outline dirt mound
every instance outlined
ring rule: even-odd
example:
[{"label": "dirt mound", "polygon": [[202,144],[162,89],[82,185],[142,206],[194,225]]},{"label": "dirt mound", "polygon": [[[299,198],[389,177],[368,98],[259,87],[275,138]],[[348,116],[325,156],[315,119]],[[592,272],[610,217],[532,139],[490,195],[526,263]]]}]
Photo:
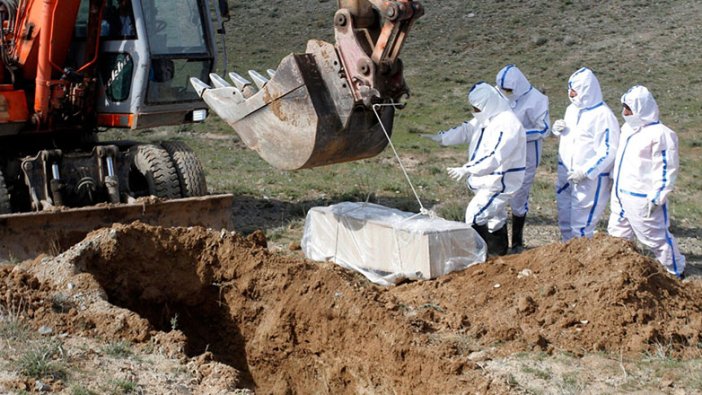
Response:
[{"label": "dirt mound", "polygon": [[389,291],[397,298],[413,305],[436,305],[441,313],[432,315],[427,323],[436,331],[462,330],[487,344],[500,342],[504,352],[536,349],[549,350],[556,349],[580,354],[590,351],[637,353],[649,350],[656,345],[669,346],[680,357],[699,357],[702,338],[702,307],[699,303],[702,296],[699,285],[682,282],[670,275],[656,262],[637,253],[632,244],[621,239],[599,236],[593,240],[581,239],[565,244],[557,243],[493,261],[437,281],[399,287]]},{"label": "dirt mound", "polygon": [[694,303],[702,297],[698,285],[682,283],[665,273],[658,264],[636,253],[628,242],[603,237],[552,245],[473,267],[437,280],[385,288],[372,285],[360,276],[329,264],[316,264],[297,258],[274,254],[265,248],[265,239],[259,233],[246,238],[240,235],[197,228],[158,228],[137,223],[93,232],[84,241],[53,261],[39,260],[28,269],[34,276],[16,273],[14,281],[29,289],[52,288],[80,290],[78,306],[61,321],[67,331],[89,330],[138,342],[150,339],[193,358],[231,366],[224,388],[245,387],[266,393],[312,392],[317,393],[461,393],[467,388],[506,393],[504,386],[480,374],[478,352],[492,346],[495,354],[534,349],[567,351],[577,353],[593,350],[634,353],[659,344],[671,345],[681,357],[697,355],[702,327],[702,309]]}]

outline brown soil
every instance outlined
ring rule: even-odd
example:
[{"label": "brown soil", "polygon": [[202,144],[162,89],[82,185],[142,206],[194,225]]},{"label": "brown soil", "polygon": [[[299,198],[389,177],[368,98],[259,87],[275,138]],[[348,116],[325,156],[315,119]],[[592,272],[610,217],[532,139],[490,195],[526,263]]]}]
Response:
[{"label": "brown soil", "polygon": [[695,283],[683,283],[664,273],[660,265],[636,253],[629,243],[605,237],[547,246],[471,268],[433,281],[405,284],[390,289],[374,286],[358,275],[329,264],[318,264],[269,252],[260,232],[247,237],[197,228],[159,228],[137,223],[93,232],[85,240],[55,259],[44,258],[16,267],[1,267],[0,296],[5,307],[25,303],[27,315],[39,325],[51,325],[57,332],[158,344],[163,351],[186,356],[197,365],[201,386],[206,384],[212,393],[240,388],[254,389],[259,393],[419,393],[508,392],[506,385],[483,375],[475,352],[489,348],[497,355],[524,350],[562,350],[578,354],[594,350],[622,353],[638,353],[660,344],[670,345],[681,358],[699,356],[702,328],[701,288]]},{"label": "brown soil", "polygon": [[500,343],[502,352],[540,349],[548,351],[557,350],[579,354],[595,351],[635,354],[646,351],[657,345],[670,345],[678,357],[699,357],[702,338],[702,307],[699,302],[702,295],[699,283],[684,283],[665,272],[661,265],[637,253],[630,242],[599,235],[594,240],[580,239],[565,244],[556,243],[490,262],[434,282],[416,284],[389,290],[397,298],[413,305],[436,304],[443,312],[429,321],[436,331],[451,331],[459,328],[486,343]]}]

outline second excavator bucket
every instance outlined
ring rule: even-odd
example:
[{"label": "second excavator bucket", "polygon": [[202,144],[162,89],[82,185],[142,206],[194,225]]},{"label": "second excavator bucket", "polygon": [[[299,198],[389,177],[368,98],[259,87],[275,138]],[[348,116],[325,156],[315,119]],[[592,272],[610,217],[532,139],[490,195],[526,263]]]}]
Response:
[{"label": "second excavator bucket", "polygon": [[[229,73],[231,83],[216,74],[210,74],[211,85],[192,77],[191,84],[211,109],[234,129],[248,147],[254,150],[265,160],[277,169],[294,170],[368,158],[377,155],[386,147],[392,129],[396,101],[409,94],[403,78],[401,62],[396,57],[412,21],[422,15],[421,5],[410,0],[374,3],[401,3],[407,5],[392,9],[396,20],[383,24],[370,24],[372,31],[365,27],[355,28],[354,23],[360,16],[352,14],[362,12],[365,16],[378,14],[368,10],[360,11],[349,8],[341,8],[334,17],[337,45],[310,39],[304,54],[292,54],[285,57],[275,71],[269,70],[270,79],[254,71],[249,72],[252,82],[237,73]],[[378,46],[395,48],[389,56],[376,57],[373,50]],[[387,14],[392,13],[385,8],[378,8]]]}]

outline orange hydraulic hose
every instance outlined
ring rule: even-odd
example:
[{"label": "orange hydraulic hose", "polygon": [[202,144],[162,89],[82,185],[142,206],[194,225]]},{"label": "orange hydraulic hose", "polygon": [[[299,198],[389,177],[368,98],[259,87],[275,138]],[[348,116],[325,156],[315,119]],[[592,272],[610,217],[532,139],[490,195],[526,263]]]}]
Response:
[{"label": "orange hydraulic hose", "polygon": [[[49,55],[49,61],[50,65],[57,71],[60,72],[63,70],[59,66],[55,64],[52,58],[52,53],[50,50]],[[56,2],[53,8],[51,15],[51,20],[54,21],[56,20],[56,12],[58,8],[58,2]],[[54,38],[53,34],[54,32],[53,25],[50,30],[51,31],[50,40],[49,42],[53,43],[54,42]]]},{"label": "orange hydraulic hose", "polygon": [[52,27],[52,6],[56,0],[44,0],[43,15],[43,25],[41,29],[38,54],[34,109],[39,121],[43,121],[47,118],[49,105],[51,73],[50,57],[51,47],[50,42]]},{"label": "orange hydraulic hose", "polygon": [[[97,31],[98,33],[98,38],[96,41],[95,54],[92,60],[91,60],[87,63],[78,69],[77,72],[80,72],[91,66],[97,61],[99,53],[101,27],[99,26]],[[102,20],[102,16],[104,8],[104,2],[100,7],[98,18],[98,22],[99,24]]]},{"label": "orange hydraulic hose", "polygon": [[18,11],[16,15],[14,29],[15,29],[16,37],[20,37],[20,30],[16,30],[22,28],[22,24],[20,22],[25,20],[28,10],[31,6],[33,4],[33,0],[29,0],[27,3],[23,5],[21,9],[20,10],[20,5],[18,5]]}]

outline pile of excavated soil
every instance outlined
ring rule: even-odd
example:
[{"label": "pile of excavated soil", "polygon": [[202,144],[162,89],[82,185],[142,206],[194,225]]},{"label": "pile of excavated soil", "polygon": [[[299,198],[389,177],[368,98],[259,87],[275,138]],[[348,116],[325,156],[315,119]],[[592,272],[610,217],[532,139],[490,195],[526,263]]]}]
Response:
[{"label": "pile of excavated soil", "polygon": [[681,356],[697,356],[702,338],[702,309],[697,303],[702,295],[699,285],[681,282],[665,273],[658,264],[636,253],[628,242],[603,237],[541,247],[517,256],[503,258],[434,280],[381,289],[362,277],[331,264],[318,264],[269,252],[260,233],[248,237],[198,228],[158,228],[137,223],[93,232],[85,240],[54,260],[44,259],[23,267],[29,272],[6,277],[28,290],[61,290],[72,304],[63,315],[45,305],[43,309],[65,316],[59,329],[141,342],[155,337],[167,348],[168,333],[182,333],[186,339],[173,335],[175,347],[194,359],[205,355],[234,369],[227,385],[251,388],[264,393],[411,393],[460,393],[470,390],[505,392],[501,384],[483,376],[473,357],[476,352],[491,347],[499,354],[523,350],[560,350],[579,353],[595,350],[636,354],[660,344],[669,345]]},{"label": "pile of excavated soil", "polygon": [[461,330],[485,343],[501,343],[503,351],[540,350],[560,350],[580,354],[593,351],[604,351],[631,354],[653,350],[658,346],[669,348],[679,357],[698,357],[702,351],[699,347],[702,342],[702,289],[699,283],[684,283],[666,272],[660,264],[636,252],[633,244],[620,239],[598,236],[592,240],[582,239],[549,245],[473,267],[461,273],[435,281],[403,286],[389,291],[394,297],[414,305],[437,304],[442,313],[432,315],[427,321],[432,330],[441,331]]}]

